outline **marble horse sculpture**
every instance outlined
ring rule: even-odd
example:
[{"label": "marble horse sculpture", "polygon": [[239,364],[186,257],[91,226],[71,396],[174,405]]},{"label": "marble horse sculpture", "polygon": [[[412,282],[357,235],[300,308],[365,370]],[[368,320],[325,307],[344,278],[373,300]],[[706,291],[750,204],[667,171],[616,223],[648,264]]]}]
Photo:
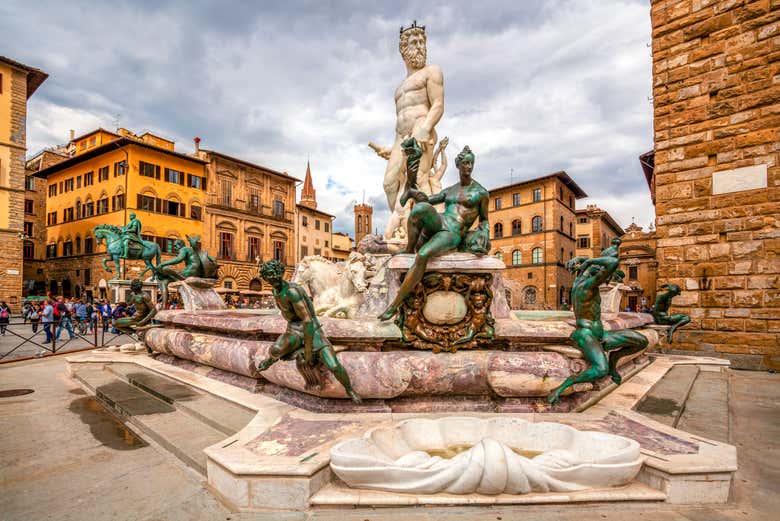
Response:
[{"label": "marble horse sculpture", "polygon": [[321,292],[313,299],[313,303],[316,315],[321,316],[348,318],[354,318],[363,300],[367,289],[366,276],[366,267],[364,263],[364,255],[357,252],[351,252],[343,268],[337,285],[331,287]]},{"label": "marble horse sculpture", "polygon": [[[156,242],[140,239],[136,233],[126,231],[122,228],[108,224],[102,224],[94,227],[93,231],[98,245],[105,240],[107,256],[102,261],[103,266],[110,274],[112,270],[107,263],[112,260],[116,268],[116,280],[121,279],[123,274],[120,262],[121,259],[142,260],[147,267],[138,275],[139,280],[148,271],[154,271],[154,266],[151,261],[155,260],[156,264],[160,264],[161,252],[160,247]],[[136,219],[132,219],[137,222],[141,223]]]},{"label": "marble horse sculpture", "polygon": [[652,314],[654,319],[657,324],[671,326],[667,334],[667,340],[670,345],[673,341],[673,333],[679,328],[690,323],[690,317],[685,314],[669,314],[668,312],[673,298],[681,293],[679,285],[666,283],[660,286],[660,289],[664,289],[668,291],[658,294],[652,310]]},{"label": "marble horse sculpture", "polygon": [[323,364],[333,374],[353,401],[358,404],[362,403],[361,399],[354,391],[346,370],[339,361],[332,345],[325,335],[314,311],[312,301],[300,285],[283,280],[284,267],[278,260],[271,260],[260,265],[260,276],[272,286],[276,305],[287,322],[287,329],[276,340],[268,353],[268,357],[260,361],[257,366],[259,371],[264,371],[280,360],[295,360],[297,368],[306,383],[307,387],[322,387],[322,377],[319,371]]}]

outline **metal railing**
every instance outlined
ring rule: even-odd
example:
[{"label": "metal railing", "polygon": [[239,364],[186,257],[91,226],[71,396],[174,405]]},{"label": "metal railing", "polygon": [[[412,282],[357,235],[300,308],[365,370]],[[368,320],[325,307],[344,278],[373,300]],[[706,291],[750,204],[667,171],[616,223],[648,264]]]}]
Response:
[{"label": "metal railing", "polygon": [[[109,345],[114,345],[117,338],[127,335],[114,329],[111,323],[111,319],[104,320],[99,317],[91,324],[88,318],[84,323],[72,316],[65,318],[61,318],[55,322],[45,323],[41,321],[34,322],[17,317],[13,317],[8,323],[0,323],[0,363],[24,358],[44,356],[69,351],[100,348]],[[30,355],[28,347],[37,347],[38,351]]]}]

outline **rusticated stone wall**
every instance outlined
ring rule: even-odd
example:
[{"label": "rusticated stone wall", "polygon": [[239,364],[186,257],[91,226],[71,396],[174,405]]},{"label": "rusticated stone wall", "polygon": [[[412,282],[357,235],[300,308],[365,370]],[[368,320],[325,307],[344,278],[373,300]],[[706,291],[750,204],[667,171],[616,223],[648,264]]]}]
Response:
[{"label": "rusticated stone wall", "polygon": [[677,282],[685,291],[674,302],[674,310],[692,315],[692,323],[678,332],[673,348],[709,352],[730,357],[737,367],[780,368],[780,167],[780,0],[753,1],[653,0],[651,10],[653,38],[653,94],[654,104],[658,282]]}]

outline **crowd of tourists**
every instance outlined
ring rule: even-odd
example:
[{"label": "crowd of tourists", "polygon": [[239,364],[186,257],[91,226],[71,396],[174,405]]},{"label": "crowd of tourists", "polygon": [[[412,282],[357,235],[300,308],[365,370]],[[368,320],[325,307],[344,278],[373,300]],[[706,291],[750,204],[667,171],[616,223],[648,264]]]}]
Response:
[{"label": "crowd of tourists", "polygon": [[[67,331],[70,339],[74,339],[78,335],[92,335],[101,328],[103,332],[120,333],[113,325],[114,320],[134,315],[135,311],[134,307],[123,302],[113,305],[105,299],[94,302],[90,300],[74,299],[60,296],[55,298],[48,298],[35,302],[28,301],[23,304],[22,316],[25,323],[29,322],[33,333],[37,333],[41,327],[46,336],[44,343],[49,343],[59,340],[63,330]],[[2,311],[0,311],[0,322],[2,319]]]}]

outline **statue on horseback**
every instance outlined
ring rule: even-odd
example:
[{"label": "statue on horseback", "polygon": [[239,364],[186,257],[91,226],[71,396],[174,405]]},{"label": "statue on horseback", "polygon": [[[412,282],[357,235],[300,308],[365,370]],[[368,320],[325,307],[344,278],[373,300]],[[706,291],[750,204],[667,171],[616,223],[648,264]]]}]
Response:
[{"label": "statue on horseback", "polygon": [[[135,213],[130,213],[130,221],[126,226],[120,227],[108,224],[102,224],[95,227],[93,231],[98,245],[105,240],[107,256],[102,261],[103,266],[110,274],[113,270],[108,265],[108,261],[113,261],[116,268],[117,274],[114,280],[122,279],[122,271],[120,259],[137,260],[143,260],[147,267],[137,276],[140,280],[149,270],[155,275],[154,266],[160,264],[161,252],[159,245],[155,242],[143,240],[140,236],[141,222],[136,218]],[[156,260],[155,264],[151,263],[152,258]]]}]

